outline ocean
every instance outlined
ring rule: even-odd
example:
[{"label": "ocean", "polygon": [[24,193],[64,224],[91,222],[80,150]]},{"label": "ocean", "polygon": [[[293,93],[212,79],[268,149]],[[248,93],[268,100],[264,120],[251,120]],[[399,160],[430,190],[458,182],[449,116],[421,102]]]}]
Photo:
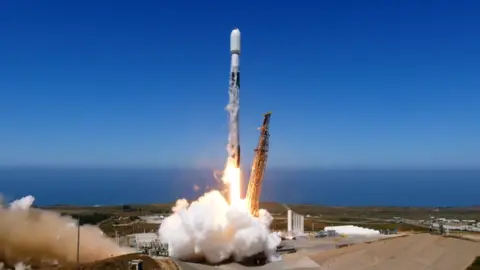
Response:
[{"label": "ocean", "polygon": [[[465,206],[480,205],[480,170],[279,170],[271,169],[266,172],[262,192],[262,201],[272,201],[290,204],[311,204],[337,206]],[[170,203],[180,198],[193,199],[197,198],[207,190],[218,187],[213,175],[213,171],[207,170],[118,169],[0,169],[0,192],[7,202],[26,195],[33,195],[36,199],[35,204],[40,206],[60,204],[91,205],[142,204],[153,203]]]}]

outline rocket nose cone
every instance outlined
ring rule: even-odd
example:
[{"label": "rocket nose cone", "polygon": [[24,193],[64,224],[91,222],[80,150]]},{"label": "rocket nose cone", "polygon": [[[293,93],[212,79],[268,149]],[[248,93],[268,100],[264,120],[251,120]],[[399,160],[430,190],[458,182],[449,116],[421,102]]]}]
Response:
[{"label": "rocket nose cone", "polygon": [[240,32],[238,28],[234,28],[236,29],[232,30],[231,35],[231,37],[235,37],[233,36],[238,37],[240,36]]}]

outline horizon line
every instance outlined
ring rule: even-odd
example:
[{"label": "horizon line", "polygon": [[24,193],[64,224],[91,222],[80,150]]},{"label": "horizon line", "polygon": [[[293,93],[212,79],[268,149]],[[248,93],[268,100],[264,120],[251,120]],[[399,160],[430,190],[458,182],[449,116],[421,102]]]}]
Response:
[{"label": "horizon line", "polygon": [[[337,205],[305,203],[289,203],[288,206],[312,206],[332,208],[338,207],[347,208],[372,208],[376,207],[389,208],[431,208],[435,209],[456,208],[480,208],[480,205],[460,205],[456,206],[440,205],[392,205],[382,204],[374,205],[370,204],[366,205]],[[176,201],[171,202],[167,202],[145,203],[134,203],[136,202],[117,204],[99,204],[91,205],[60,203],[62,204],[37,204],[37,206],[41,208],[60,207],[64,206],[83,207],[117,207],[125,205],[141,207],[143,206],[160,205],[168,205],[170,204],[175,205]],[[271,201],[261,201],[260,204],[273,204],[281,204],[283,203]],[[189,199],[188,202],[197,201],[194,199]]]},{"label": "horizon line", "polygon": [[[13,170],[11,169],[20,170],[38,169],[57,170],[191,170],[195,171],[208,170],[212,171],[217,170],[223,170],[222,165],[218,168],[206,167],[199,167],[193,166],[189,167],[171,166],[166,167],[158,166],[95,166],[91,165],[87,166],[73,165],[66,166],[62,165],[0,165],[0,170]],[[305,171],[369,171],[397,171],[401,170],[420,171],[480,171],[480,167],[447,167],[443,166],[435,167],[437,166],[414,167],[409,166],[395,167],[352,167],[336,166],[324,167],[292,167],[280,166],[274,167],[270,166],[266,170],[272,170]],[[249,168],[242,167],[243,170],[249,171],[251,169]]]}]

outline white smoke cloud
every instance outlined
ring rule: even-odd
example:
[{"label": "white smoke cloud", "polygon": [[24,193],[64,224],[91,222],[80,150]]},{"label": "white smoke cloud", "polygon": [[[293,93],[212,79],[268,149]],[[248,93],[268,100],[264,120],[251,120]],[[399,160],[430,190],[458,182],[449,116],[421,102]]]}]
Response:
[{"label": "white smoke cloud", "polygon": [[232,257],[237,261],[264,251],[271,260],[275,260],[276,248],[282,239],[275,233],[270,233],[269,227],[273,219],[267,211],[261,209],[259,218],[252,217],[247,210],[230,206],[218,191],[211,191],[190,204],[185,200],[179,200],[173,208],[173,214],[164,220],[159,230],[159,235],[161,242],[168,243],[170,256],[182,260],[198,260],[205,259],[211,263],[219,263]]},{"label": "white smoke cloud", "polygon": [[[56,212],[37,209],[28,209],[34,202],[34,196],[27,196],[10,204],[9,208],[0,207],[0,259],[6,263],[12,265],[16,263],[28,260],[35,260],[40,261],[46,259],[69,263],[76,262],[77,246],[77,235],[78,231],[76,219],[66,216],[62,216]],[[89,262],[132,252],[132,249],[119,247],[113,240],[105,236],[97,226],[85,225],[80,227],[80,262]],[[22,264],[17,264],[14,269],[22,269]]]},{"label": "white smoke cloud", "polygon": [[[20,263],[16,263],[13,267],[13,270],[30,270],[31,268],[31,267],[26,265],[21,262],[18,262]],[[2,262],[0,262],[0,270],[10,270],[7,268],[5,268],[5,264]]]},{"label": "white smoke cloud", "polygon": [[19,263],[15,264],[14,269],[17,270],[29,270],[32,268],[28,266],[27,266],[23,263],[21,262],[17,262]]},{"label": "white smoke cloud", "polygon": [[28,210],[32,205],[34,201],[35,200],[33,196],[29,195],[17,200],[16,200],[9,204],[11,205],[8,207],[12,210]]}]

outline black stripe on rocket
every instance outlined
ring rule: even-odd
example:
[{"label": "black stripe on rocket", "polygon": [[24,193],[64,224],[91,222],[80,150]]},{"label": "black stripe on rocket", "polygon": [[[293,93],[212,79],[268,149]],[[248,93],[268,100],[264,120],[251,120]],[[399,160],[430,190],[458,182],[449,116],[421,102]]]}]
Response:
[{"label": "black stripe on rocket", "polygon": [[[240,143],[238,140],[237,151],[237,168],[241,167],[240,166],[240,159],[241,161],[240,156],[241,155],[240,148]],[[236,81],[235,79],[237,89],[240,89],[240,73],[241,72],[237,71],[237,76]]]},{"label": "black stripe on rocket", "polygon": [[240,72],[231,72],[231,77],[232,87],[234,83],[237,88],[240,88]]}]

